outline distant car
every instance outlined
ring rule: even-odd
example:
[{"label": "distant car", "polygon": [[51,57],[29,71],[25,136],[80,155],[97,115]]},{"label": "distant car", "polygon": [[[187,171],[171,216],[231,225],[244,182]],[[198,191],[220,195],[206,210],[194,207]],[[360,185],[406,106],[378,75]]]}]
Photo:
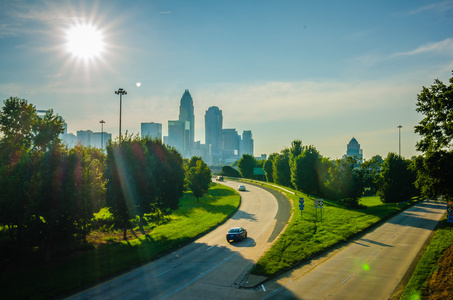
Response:
[{"label": "distant car", "polygon": [[224,181],[224,177],[222,176],[217,176],[216,181]]},{"label": "distant car", "polygon": [[238,187],[238,191],[246,191],[246,189],[244,185],[239,185]]},{"label": "distant car", "polygon": [[234,227],[230,229],[226,235],[226,240],[230,243],[234,241],[241,241],[246,238],[247,238],[247,230],[241,227]]}]

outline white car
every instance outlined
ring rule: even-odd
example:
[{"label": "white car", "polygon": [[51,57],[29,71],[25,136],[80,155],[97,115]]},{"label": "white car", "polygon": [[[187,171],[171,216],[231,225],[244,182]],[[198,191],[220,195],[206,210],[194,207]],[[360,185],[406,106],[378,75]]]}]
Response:
[{"label": "white car", "polygon": [[244,185],[239,185],[238,187],[238,191],[246,191],[246,189]]}]

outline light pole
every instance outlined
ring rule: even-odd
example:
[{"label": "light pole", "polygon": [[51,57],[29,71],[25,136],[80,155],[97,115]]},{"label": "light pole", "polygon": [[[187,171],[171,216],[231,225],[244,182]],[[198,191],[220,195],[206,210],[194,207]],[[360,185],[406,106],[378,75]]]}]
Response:
[{"label": "light pole", "polygon": [[399,156],[401,156],[401,130],[402,126],[400,125],[397,126],[397,127],[399,130]]},{"label": "light pole", "polygon": [[119,140],[121,143],[121,119],[122,103],[122,95],[127,95],[127,93],[124,89],[120,88],[116,91],[115,90],[115,94],[120,95],[120,108],[119,125]]},{"label": "light pole", "polygon": [[104,137],[103,133],[104,133],[103,129],[103,125],[105,122],[106,121],[102,120],[98,122],[101,123],[101,148],[103,151],[104,147],[104,142],[103,137]]}]

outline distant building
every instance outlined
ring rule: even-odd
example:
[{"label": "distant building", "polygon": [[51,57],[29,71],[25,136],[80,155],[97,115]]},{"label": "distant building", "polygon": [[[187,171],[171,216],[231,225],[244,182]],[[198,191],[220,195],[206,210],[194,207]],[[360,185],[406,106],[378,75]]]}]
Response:
[{"label": "distant building", "polygon": [[239,151],[241,139],[240,135],[237,133],[236,129],[223,129],[222,132],[222,153],[223,163],[227,164],[231,162],[233,162],[239,158]]},{"label": "distant building", "polygon": [[67,132],[67,123],[64,123],[64,129],[63,133],[59,136],[62,141],[62,143],[68,146],[68,148],[71,148],[75,146],[77,142],[77,138],[76,135]]},{"label": "distant building", "polygon": [[91,144],[91,138],[93,134],[93,131],[89,130],[84,130],[86,131],[81,130],[79,131],[77,131],[77,144],[80,144],[84,146],[90,146]]},{"label": "distant building", "polygon": [[205,144],[210,145],[212,154],[216,154],[220,151],[221,147],[221,137],[223,126],[223,119],[222,112],[217,106],[213,106],[208,108],[205,115]]},{"label": "distant building", "polygon": [[254,149],[254,142],[252,136],[252,132],[249,130],[245,130],[247,131],[243,131],[242,136],[241,144],[241,148],[240,157],[241,157],[245,154],[247,154],[253,156]]},{"label": "distant building", "polygon": [[350,141],[347,146],[347,151],[345,156],[354,157],[356,157],[357,158],[359,163],[361,163],[363,159],[363,152],[361,148],[360,150],[360,145],[357,140],[353,137]]},{"label": "distant building", "polygon": [[151,122],[147,123],[141,123],[141,137],[143,138],[145,137],[156,138],[160,140],[162,140],[162,124],[158,123]]},{"label": "distant building", "polygon": [[99,148],[104,150],[109,140],[111,140],[111,134],[106,132],[93,132],[91,139],[90,145],[93,147]]},{"label": "distant building", "polygon": [[194,111],[193,100],[188,90],[186,89],[181,99],[180,103],[179,122],[188,122],[188,126],[189,134],[188,139],[184,143],[188,146],[184,149],[190,157],[191,153],[191,150],[195,141],[194,134],[194,118],[195,120]]},{"label": "distant building", "polygon": [[190,123],[187,121],[172,120],[168,122],[168,140],[167,144],[173,147],[180,152],[183,158],[190,158],[190,150],[189,146],[190,134]]}]

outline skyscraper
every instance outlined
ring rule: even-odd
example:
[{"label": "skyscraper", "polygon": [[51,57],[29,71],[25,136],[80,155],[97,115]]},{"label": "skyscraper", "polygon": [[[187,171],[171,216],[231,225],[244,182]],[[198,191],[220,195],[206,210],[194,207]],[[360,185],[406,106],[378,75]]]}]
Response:
[{"label": "skyscraper", "polygon": [[208,108],[205,115],[205,144],[210,145],[212,154],[216,154],[220,151],[221,147],[221,134],[223,127],[223,119],[222,112],[217,106],[213,106]]},{"label": "skyscraper", "polygon": [[162,140],[162,124],[158,123],[151,122],[147,123],[141,123],[141,137],[143,138],[145,137],[156,138],[160,140]]},{"label": "skyscraper", "polygon": [[241,147],[241,151],[240,155],[242,158],[242,155],[247,154],[254,156],[253,155],[253,143],[252,132],[249,130],[245,130],[242,134]]},{"label": "skyscraper", "polygon": [[360,150],[360,145],[357,140],[353,137],[350,141],[347,146],[347,151],[345,156],[355,157],[357,158],[359,163],[361,163],[363,158],[363,153],[361,148]]},{"label": "skyscraper", "polygon": [[187,150],[190,156],[191,149],[193,148],[194,140],[195,142],[194,135],[194,111],[193,100],[190,94],[188,89],[186,89],[182,97],[180,102],[180,106],[179,121],[182,122],[189,122],[189,138],[187,142],[188,149],[184,149],[185,151]]}]

